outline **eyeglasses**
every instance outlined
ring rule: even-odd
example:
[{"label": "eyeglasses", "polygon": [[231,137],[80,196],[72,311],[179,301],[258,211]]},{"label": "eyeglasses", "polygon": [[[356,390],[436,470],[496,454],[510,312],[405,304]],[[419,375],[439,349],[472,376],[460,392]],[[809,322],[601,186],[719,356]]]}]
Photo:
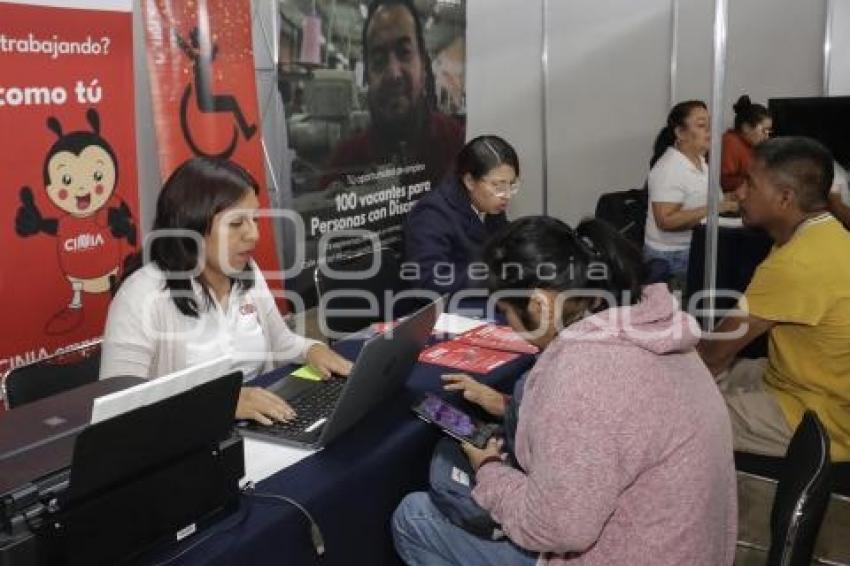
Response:
[{"label": "eyeglasses", "polygon": [[520,184],[518,181],[510,182],[503,180],[494,180],[485,178],[481,178],[482,182],[484,183],[491,194],[500,198],[509,197],[516,195],[520,188]]}]

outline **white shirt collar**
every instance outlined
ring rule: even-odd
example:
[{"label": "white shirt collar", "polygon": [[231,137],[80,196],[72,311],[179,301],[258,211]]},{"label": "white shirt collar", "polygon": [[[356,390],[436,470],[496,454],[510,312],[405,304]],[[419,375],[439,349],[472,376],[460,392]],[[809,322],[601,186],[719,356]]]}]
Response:
[{"label": "white shirt collar", "polygon": [[700,156],[700,161],[701,169],[696,167],[692,161],[683,153],[674,146],[670,146],[679,161],[691,171],[698,174],[707,175],[707,163],[704,156]]}]

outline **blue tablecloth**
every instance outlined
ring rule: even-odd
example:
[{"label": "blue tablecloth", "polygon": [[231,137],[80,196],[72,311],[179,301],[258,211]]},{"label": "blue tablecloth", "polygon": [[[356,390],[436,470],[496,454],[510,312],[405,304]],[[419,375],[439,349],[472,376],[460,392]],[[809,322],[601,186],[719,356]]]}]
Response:
[{"label": "blue tablecloth", "polygon": [[[718,231],[717,254],[717,276],[715,288],[721,291],[732,291],[743,294],[749,284],[757,267],[767,256],[772,246],[772,241],[766,233],[758,229],[721,227]],[[686,288],[688,293],[684,298],[684,304],[688,306],[692,296],[703,290],[706,228],[703,224],[694,228],[691,243]],[[767,334],[765,333],[747,346],[739,355],[749,358],[758,358],[767,356]],[[718,312],[734,308],[737,303],[737,297],[721,296],[715,301]],[[705,308],[704,302],[692,305],[697,308]]]},{"label": "blue tablecloth", "polygon": [[[162,563],[174,557],[173,564],[235,565],[264,564],[299,565],[319,564],[362,565],[400,564],[393,548],[389,522],[393,511],[405,494],[425,488],[432,449],[441,434],[436,428],[417,419],[409,408],[425,391],[437,391],[440,387],[440,374],[451,370],[427,364],[417,364],[409,378],[404,392],[374,410],[353,428],[323,450],[259,483],[256,491],[291,497],[306,507],[321,528],[326,546],[326,556],[318,559],[312,545],[307,521],[297,510],[282,502],[243,496],[240,511],[185,542],[183,546],[157,558],[153,563]],[[533,356],[524,356],[479,378],[503,391],[509,391],[518,377],[533,364]],[[353,360],[364,342],[347,339],[334,347],[348,358]],[[284,368],[259,378],[260,384],[272,382],[295,368]]]}]

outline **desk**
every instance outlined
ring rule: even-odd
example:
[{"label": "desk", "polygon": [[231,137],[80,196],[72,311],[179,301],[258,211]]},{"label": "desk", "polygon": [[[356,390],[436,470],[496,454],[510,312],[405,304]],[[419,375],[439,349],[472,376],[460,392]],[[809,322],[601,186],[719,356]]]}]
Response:
[{"label": "desk", "polygon": [[[410,377],[405,391],[373,411],[352,429],[323,450],[257,484],[257,491],[288,496],[305,506],[320,526],[325,539],[326,553],[321,560],[317,558],[310,541],[308,524],[299,512],[284,502],[244,498],[238,512],[187,541],[183,546],[153,560],[153,564],[163,563],[180,552],[186,552],[168,564],[248,566],[255,564],[308,565],[362,565],[400,564],[393,548],[389,522],[392,512],[407,492],[425,489],[431,453],[441,434],[436,428],[421,421],[410,411],[410,405],[424,392],[439,389],[439,375],[450,370],[426,364],[417,364]],[[482,381],[508,392],[516,378],[533,364],[533,356],[523,356],[483,377]],[[362,341],[347,340],[337,343],[334,348],[352,360],[362,346]],[[255,383],[267,384],[291,371],[293,367],[281,369],[259,378]]]},{"label": "desk", "polygon": [[[733,228],[720,226],[718,230],[717,259],[717,271],[716,290],[731,290],[743,293],[749,285],[755,270],[768,254],[772,246],[772,240],[764,231],[748,228]],[[688,295],[683,298],[683,304],[688,305],[691,297],[697,292],[703,290],[706,231],[706,225],[694,227],[690,250],[686,290]],[[755,358],[767,356],[767,338],[764,334],[742,351],[742,356]],[[736,300],[729,298],[719,298],[717,302],[717,309],[729,309],[735,306]]]}]

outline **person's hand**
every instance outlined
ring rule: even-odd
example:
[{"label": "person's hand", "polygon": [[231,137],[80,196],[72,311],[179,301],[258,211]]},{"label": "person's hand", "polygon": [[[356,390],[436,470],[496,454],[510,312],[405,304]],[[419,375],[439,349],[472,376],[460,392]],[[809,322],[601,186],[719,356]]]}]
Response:
[{"label": "person's hand", "polygon": [[265,425],[271,425],[275,421],[286,422],[296,418],[296,412],[282,399],[276,395],[262,388],[256,387],[241,387],[236,409],[236,419],[250,419]]},{"label": "person's hand", "polygon": [[316,344],[308,349],[306,356],[306,360],[309,365],[320,373],[325,378],[329,378],[333,375],[347,376],[350,374],[353,364],[323,344]]},{"label": "person's hand", "polygon": [[503,394],[488,386],[479,382],[470,376],[465,374],[444,374],[440,377],[443,381],[443,389],[449,391],[461,391],[465,399],[480,406],[491,415],[496,416],[504,416],[505,412],[505,398]]},{"label": "person's hand", "polygon": [[480,449],[467,442],[462,442],[461,447],[467,456],[473,470],[477,472],[479,468],[486,459],[491,458],[498,458],[504,462],[508,454],[501,451],[504,443],[503,439],[490,438],[485,448]]},{"label": "person's hand", "polygon": [[42,232],[49,232],[47,221],[43,218],[34,201],[34,197],[30,187],[26,186],[20,190],[19,196],[21,204],[17,209],[15,223],[16,233],[20,236],[24,237],[33,235]]}]

